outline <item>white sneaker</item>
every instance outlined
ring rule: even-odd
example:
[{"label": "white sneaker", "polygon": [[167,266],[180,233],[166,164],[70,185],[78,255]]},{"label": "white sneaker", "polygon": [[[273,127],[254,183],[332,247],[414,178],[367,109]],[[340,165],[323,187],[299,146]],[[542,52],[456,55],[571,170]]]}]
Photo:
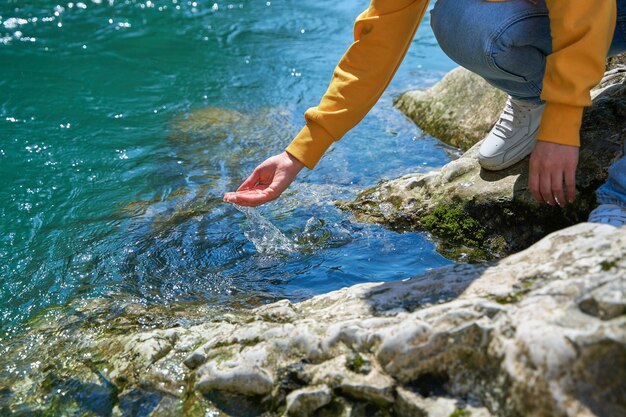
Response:
[{"label": "white sneaker", "polygon": [[620,227],[626,224],[626,209],[614,204],[602,204],[595,209],[590,213],[588,221],[594,223],[602,223]]},{"label": "white sneaker", "polygon": [[489,170],[501,170],[518,162],[531,153],[535,145],[537,133],[545,105],[516,99],[509,97],[505,107],[498,121],[486,137],[483,142],[478,153],[478,159],[481,166]]}]

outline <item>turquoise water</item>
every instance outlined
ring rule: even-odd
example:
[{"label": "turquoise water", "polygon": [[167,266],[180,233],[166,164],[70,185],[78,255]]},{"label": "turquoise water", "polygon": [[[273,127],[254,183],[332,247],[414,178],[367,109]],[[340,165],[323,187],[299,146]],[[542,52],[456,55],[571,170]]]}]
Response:
[{"label": "turquoise water", "polygon": [[[255,304],[286,297],[296,300],[361,282],[402,279],[451,262],[436,253],[433,244],[421,233],[396,234],[378,226],[360,224],[332,204],[335,199],[350,199],[361,189],[383,179],[439,166],[450,160],[447,151],[392,108],[391,99],[406,89],[431,85],[453,66],[436,45],[427,21],[421,27],[405,61],[387,92],[363,123],[332,148],[315,171],[304,171],[285,197],[248,215],[220,201],[223,192],[235,189],[259,161],[282,150],[301,126],[303,110],[318,103],[337,61],[350,42],[354,17],[367,6],[367,1],[287,0],[229,2],[168,0],[140,1],[89,0],[70,2],[4,0],[0,5],[0,327],[7,330],[46,307],[61,305],[77,298],[118,293],[129,294],[148,303],[175,303],[190,302]],[[215,123],[195,132],[176,121],[207,109]]]}]

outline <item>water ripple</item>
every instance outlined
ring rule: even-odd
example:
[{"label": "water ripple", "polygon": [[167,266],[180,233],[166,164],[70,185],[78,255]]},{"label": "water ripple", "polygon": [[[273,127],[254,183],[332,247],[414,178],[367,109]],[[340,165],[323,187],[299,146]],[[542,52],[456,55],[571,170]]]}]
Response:
[{"label": "water ripple", "polygon": [[[6,330],[50,306],[61,305],[76,299],[123,292],[144,303],[172,304],[186,302],[250,306],[285,297],[298,299],[358,282],[401,278],[447,263],[420,234],[399,235],[374,226],[361,225],[331,204],[334,199],[348,199],[380,178],[440,165],[449,157],[431,138],[423,138],[411,122],[391,109],[392,92],[431,82],[452,66],[434,44],[427,25],[421,29],[388,94],[356,130],[332,148],[314,172],[303,171],[297,183],[279,201],[245,214],[222,202],[222,193],[236,188],[259,161],[283,149],[303,123],[302,112],[317,101],[325,89],[333,67],[352,39],[352,22],[364,5],[358,1],[336,1],[208,2],[182,0],[68,1],[59,2],[6,0],[0,4],[0,89],[0,328]],[[420,69],[425,56],[434,56],[435,66],[427,71]]]}]

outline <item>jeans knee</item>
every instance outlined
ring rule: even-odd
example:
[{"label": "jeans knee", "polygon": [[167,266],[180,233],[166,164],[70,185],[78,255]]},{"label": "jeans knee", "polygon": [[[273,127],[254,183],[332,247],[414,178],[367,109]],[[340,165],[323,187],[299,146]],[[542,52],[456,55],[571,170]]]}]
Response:
[{"label": "jeans knee", "polygon": [[431,25],[436,38],[442,50],[455,62],[486,78],[511,78],[520,82],[542,77],[542,72],[546,55],[550,53],[551,45],[550,27],[547,9],[543,4],[534,5],[530,2],[509,2],[497,3],[472,0],[438,0],[431,14]]},{"label": "jeans knee", "polygon": [[436,2],[436,3],[434,8],[430,12],[430,24],[433,31],[436,37],[439,37],[440,32],[441,34],[440,28],[442,28],[441,24],[445,22],[441,20],[440,5],[444,0],[440,0]]},{"label": "jeans knee", "polygon": [[450,13],[458,13],[452,4],[455,0],[438,0],[431,11],[430,18],[430,25],[439,45],[444,52],[454,60],[456,59],[452,56],[457,48],[452,47],[458,43],[456,38],[458,37],[459,32],[452,22],[454,20]]},{"label": "jeans knee", "polygon": [[458,4],[470,2],[464,0],[438,0],[430,15],[432,29],[439,45],[446,55],[458,64],[470,69],[476,69],[478,62],[485,62],[484,56],[488,53],[483,30],[485,25],[477,24],[476,19],[480,12],[468,4]]}]

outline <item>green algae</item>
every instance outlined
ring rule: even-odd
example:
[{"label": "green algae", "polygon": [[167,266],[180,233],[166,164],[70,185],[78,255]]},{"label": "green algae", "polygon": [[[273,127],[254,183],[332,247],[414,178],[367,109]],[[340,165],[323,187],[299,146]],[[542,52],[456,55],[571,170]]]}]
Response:
[{"label": "green algae", "polygon": [[263,340],[258,336],[253,337],[255,338],[237,340],[237,343],[239,343],[241,347],[240,350],[243,350],[244,348],[254,346],[260,343]]},{"label": "green algae", "polygon": [[369,361],[362,356],[357,352],[351,356],[346,359],[346,367],[353,372],[363,374],[368,374],[371,370],[371,365]]},{"label": "green algae", "polygon": [[514,304],[519,302],[533,287],[537,280],[532,278],[522,282],[521,286],[515,286],[513,290],[507,294],[494,296],[492,297],[494,301],[500,304]]},{"label": "green algae", "polygon": [[469,417],[471,416],[471,412],[469,410],[461,408],[456,408],[450,415],[450,417]]},{"label": "green algae", "polygon": [[479,222],[464,212],[463,208],[459,206],[443,205],[439,205],[430,213],[421,217],[420,222],[425,230],[440,238],[445,239],[448,243],[464,245],[470,247],[482,247],[486,236],[485,231]]},{"label": "green algae", "polygon": [[499,296],[495,296],[493,300],[500,304],[514,304],[520,301],[522,298],[523,293],[519,291],[513,291],[505,295]]},{"label": "green algae", "polygon": [[601,263],[600,265],[603,271],[608,271],[617,266],[617,262],[615,261],[606,261],[606,260],[602,262]]}]

